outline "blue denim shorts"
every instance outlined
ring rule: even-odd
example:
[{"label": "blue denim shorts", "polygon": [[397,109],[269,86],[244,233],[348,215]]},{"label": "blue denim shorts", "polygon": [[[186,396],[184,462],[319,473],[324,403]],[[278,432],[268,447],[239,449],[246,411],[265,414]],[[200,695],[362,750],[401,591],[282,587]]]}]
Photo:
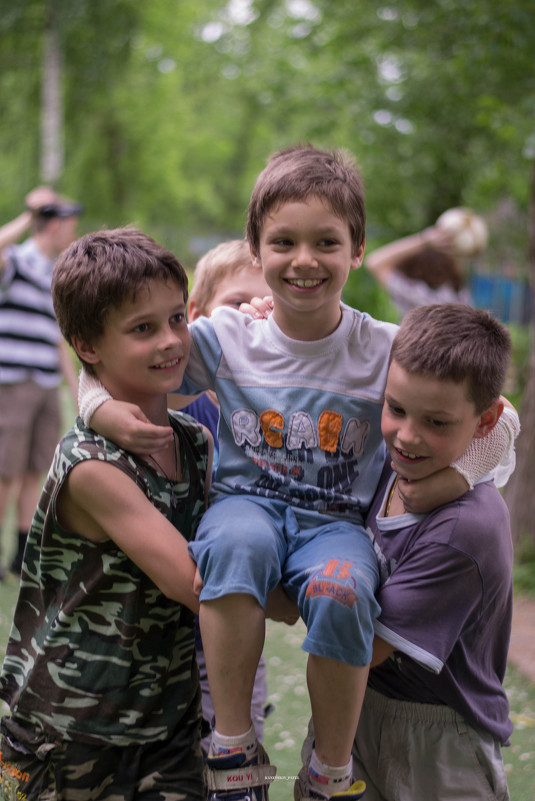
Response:
[{"label": "blue denim shorts", "polygon": [[378,564],[372,544],[363,527],[340,519],[319,519],[316,526],[310,517],[300,517],[290,505],[271,500],[236,495],[219,498],[208,510],[202,518],[195,540],[189,544],[190,553],[197,564],[204,584],[200,597],[201,602],[214,600],[229,594],[240,593],[253,595],[264,609],[267,595],[281,581],[287,593],[298,605],[308,631],[302,647],[308,652],[358,666],[367,665],[371,659],[373,636],[373,622],[380,610],[374,596],[379,582]]}]

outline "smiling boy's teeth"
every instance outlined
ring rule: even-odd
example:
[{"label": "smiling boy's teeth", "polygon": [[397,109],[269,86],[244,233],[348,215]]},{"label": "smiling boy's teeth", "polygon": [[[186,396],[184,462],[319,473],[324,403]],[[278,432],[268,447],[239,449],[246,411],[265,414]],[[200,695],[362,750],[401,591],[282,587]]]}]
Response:
[{"label": "smiling boy's teeth", "polygon": [[156,369],[163,369],[174,366],[178,363],[178,359],[173,359],[175,360],[170,360],[166,362],[156,365]]},{"label": "smiling boy's teeth", "polygon": [[321,279],[294,279],[289,281],[291,284],[300,288],[311,288],[319,285],[322,283]]},{"label": "smiling boy's teeth", "polygon": [[406,458],[413,459],[417,459],[418,457],[417,455],[407,452],[403,451],[400,451],[401,455]]}]

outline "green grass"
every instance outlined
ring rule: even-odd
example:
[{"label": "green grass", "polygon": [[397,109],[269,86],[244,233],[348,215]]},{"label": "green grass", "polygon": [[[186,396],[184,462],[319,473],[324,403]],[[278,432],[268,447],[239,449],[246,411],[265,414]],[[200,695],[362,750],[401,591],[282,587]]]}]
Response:
[{"label": "green grass", "polygon": [[310,710],[305,674],[307,654],[300,648],[306,630],[300,620],[295,626],[289,627],[283,624],[268,621],[265,647],[264,652],[267,665],[268,697],[275,710],[265,721],[264,744],[272,762],[277,766],[277,776],[270,789],[270,801],[287,801],[293,797],[293,783],[301,766],[300,749],[307,732]]},{"label": "green grass", "polygon": [[511,801],[529,801],[535,797],[535,685],[527,679],[510,664],[507,673],[505,683],[511,709],[511,716],[514,726],[514,731],[511,738],[511,746],[503,750],[503,757],[508,777]]}]

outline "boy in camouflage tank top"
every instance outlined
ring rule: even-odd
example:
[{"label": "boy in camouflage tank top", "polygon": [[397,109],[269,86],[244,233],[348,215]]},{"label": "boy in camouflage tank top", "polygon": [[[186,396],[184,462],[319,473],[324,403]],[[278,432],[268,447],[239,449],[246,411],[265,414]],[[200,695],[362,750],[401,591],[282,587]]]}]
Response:
[{"label": "boy in camouflage tank top", "polygon": [[186,321],[187,275],[175,257],[144,234],[130,228],[88,234],[72,245],[56,263],[53,282],[54,305],[61,331],[85,365],[118,400],[139,405],[145,421],[173,428],[173,440],[143,458],[128,453],[85,426],[79,417],[58,446],[31,526],[22,571],[20,592],[0,679],[0,696],[9,703],[11,715],[3,717],[0,762],[0,797],[32,799],[169,801],[203,799],[199,682],[195,660],[194,617],[199,602],[193,591],[195,566],[186,550],[205,508],[212,459],[212,436],[189,416],[167,410],[166,394],[180,383],[191,348]]}]

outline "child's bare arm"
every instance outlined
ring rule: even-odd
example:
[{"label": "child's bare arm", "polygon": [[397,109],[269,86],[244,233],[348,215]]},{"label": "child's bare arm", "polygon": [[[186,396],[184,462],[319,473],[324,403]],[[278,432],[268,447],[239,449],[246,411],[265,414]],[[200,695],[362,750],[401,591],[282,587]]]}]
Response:
[{"label": "child's bare arm", "polygon": [[146,456],[165,449],[173,441],[173,429],[169,426],[158,426],[149,422],[139,407],[134,404],[127,403],[110,399],[96,410],[91,419],[91,428],[115,443],[124,449],[141,456]]},{"label": "child's bare arm", "polygon": [[404,505],[405,511],[417,514],[425,514],[464,495],[469,488],[465,478],[453,468],[448,467],[420,480],[410,481],[400,476],[398,480],[398,491]]},{"label": "child's bare arm", "polygon": [[199,603],[193,588],[195,565],[188,552],[188,543],[179,531],[162,515],[133,481],[118,468],[108,463],[95,460],[89,460],[79,464],[69,473],[58,499],[58,516],[61,524],[69,530],[75,531],[90,540],[98,542],[112,539],[154,582],[166,596],[189,607],[193,612],[198,612]]}]

